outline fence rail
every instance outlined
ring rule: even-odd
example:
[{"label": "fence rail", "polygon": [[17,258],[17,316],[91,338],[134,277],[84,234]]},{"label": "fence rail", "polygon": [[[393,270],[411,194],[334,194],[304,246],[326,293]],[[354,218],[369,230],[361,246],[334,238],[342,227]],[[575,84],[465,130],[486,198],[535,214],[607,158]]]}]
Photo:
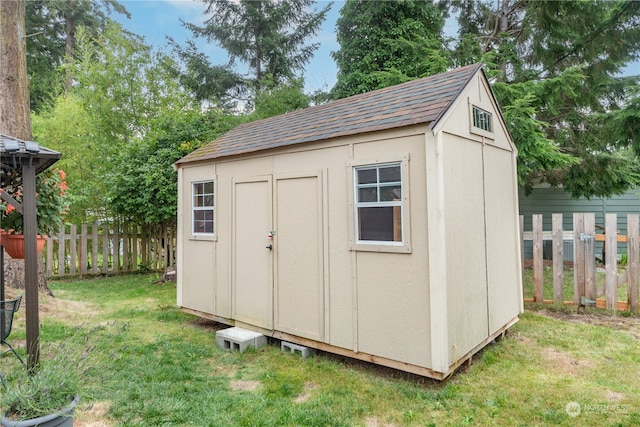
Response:
[{"label": "fence rail", "polygon": [[57,235],[48,237],[43,254],[46,277],[84,276],[88,275],[115,274],[120,272],[151,271],[163,271],[168,267],[175,265],[176,242],[176,233],[175,226],[168,225],[145,227],[127,223],[122,224],[102,223],[96,222],[92,224],[72,225],[61,228]]},{"label": "fence rail", "polygon": [[[532,226],[530,231],[524,231],[524,217],[520,216],[521,242],[524,279],[525,241],[532,241],[533,289],[533,297],[524,301],[573,304],[583,306],[592,304],[596,306],[613,310],[626,310],[638,313],[640,250],[639,252],[640,214],[627,214],[627,235],[620,234],[617,226],[618,222],[617,214],[605,214],[605,226],[596,226],[594,213],[573,213],[573,230],[563,230],[563,214],[552,214],[551,230],[543,231],[543,215],[532,215]],[[565,279],[565,250],[568,242],[572,242],[573,256],[573,301],[565,301],[564,291]],[[551,254],[553,277],[553,299],[544,300],[544,261],[545,255],[543,249],[545,240],[551,242],[550,254],[546,254],[547,259]],[[596,279],[597,266],[596,261],[596,242],[601,242],[602,256],[601,261],[604,265],[605,282],[599,286]],[[618,245],[626,243],[625,263],[618,263]],[[619,287],[627,285],[626,301],[619,301]]]}]

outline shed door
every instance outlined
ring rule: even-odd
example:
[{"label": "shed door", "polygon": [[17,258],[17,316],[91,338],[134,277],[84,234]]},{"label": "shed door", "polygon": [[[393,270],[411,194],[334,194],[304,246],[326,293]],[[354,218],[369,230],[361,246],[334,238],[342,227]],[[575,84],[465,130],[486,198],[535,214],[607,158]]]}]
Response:
[{"label": "shed door", "polygon": [[[233,245],[233,318],[249,324],[316,340],[324,340],[325,305],[324,276],[323,190],[320,172],[311,174],[277,175],[274,180],[269,176],[243,180],[234,180]],[[272,229],[275,233],[272,238],[267,237]]]},{"label": "shed door", "polygon": [[268,329],[272,329],[273,323],[273,285],[272,250],[267,248],[271,243],[268,234],[272,227],[272,185],[271,176],[244,180],[234,180],[233,235],[233,315],[234,319]]},{"label": "shed door", "polygon": [[299,336],[316,340],[324,340],[324,305],[323,244],[323,196],[321,175],[317,173],[306,175],[275,176],[275,208],[276,230],[274,255],[276,260],[274,273],[275,283],[275,329]]}]

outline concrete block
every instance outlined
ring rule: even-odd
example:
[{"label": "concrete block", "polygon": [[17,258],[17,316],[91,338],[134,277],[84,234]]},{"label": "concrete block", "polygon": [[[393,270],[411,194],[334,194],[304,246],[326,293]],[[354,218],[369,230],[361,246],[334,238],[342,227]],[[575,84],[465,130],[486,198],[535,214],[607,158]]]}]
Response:
[{"label": "concrete block", "polygon": [[295,354],[298,351],[303,358],[307,358],[313,353],[313,349],[303,346],[288,342],[282,341],[281,344],[281,351],[286,352],[288,351]]},{"label": "concrete block", "polygon": [[267,345],[267,338],[262,334],[257,332],[235,327],[216,331],[216,344],[221,348],[225,350],[244,352],[248,347],[259,348]]}]

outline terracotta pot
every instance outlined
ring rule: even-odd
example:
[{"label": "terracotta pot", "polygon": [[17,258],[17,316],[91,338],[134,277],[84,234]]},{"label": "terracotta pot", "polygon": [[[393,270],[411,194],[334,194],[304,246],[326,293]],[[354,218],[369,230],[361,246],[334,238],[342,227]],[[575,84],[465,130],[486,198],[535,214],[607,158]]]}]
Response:
[{"label": "terracotta pot", "polygon": [[[24,259],[24,235],[20,234],[2,234],[2,243],[5,249],[11,258],[18,259]],[[46,241],[46,237],[37,236],[36,241],[36,248],[38,255],[43,249],[44,245]]]}]

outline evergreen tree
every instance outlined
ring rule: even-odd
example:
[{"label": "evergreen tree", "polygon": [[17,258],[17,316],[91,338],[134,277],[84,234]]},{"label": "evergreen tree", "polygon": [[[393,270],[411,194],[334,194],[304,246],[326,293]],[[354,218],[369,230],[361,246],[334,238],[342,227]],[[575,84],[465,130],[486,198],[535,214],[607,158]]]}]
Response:
[{"label": "evergreen tree", "polygon": [[338,67],[337,83],[332,90],[332,97],[336,99],[373,90],[406,80],[438,73],[446,70],[450,62],[441,33],[444,26],[444,19],[440,10],[433,2],[414,0],[389,1],[347,0],[340,12],[340,17],[337,22],[337,39],[340,45],[340,50],[331,53]]},{"label": "evergreen tree", "polygon": [[286,1],[266,0],[201,0],[207,4],[206,14],[210,15],[203,26],[186,23],[185,26],[197,36],[206,38],[210,42],[216,42],[229,53],[231,66],[238,60],[248,65],[252,76],[248,83],[258,93],[263,77],[270,76],[274,83],[278,84],[296,76],[296,72],[303,71],[319,44],[306,44],[307,39],[316,34],[330,9],[331,3],[318,11],[309,9],[316,3],[312,0],[290,0]]},{"label": "evergreen tree", "polygon": [[[639,91],[638,77],[620,77],[624,66],[640,57],[640,1],[600,1],[522,2],[511,0],[501,0],[497,2],[474,1],[471,7],[468,2],[458,3],[460,28],[463,36],[456,52],[460,64],[477,61],[479,55],[489,66],[497,80],[494,89],[505,111],[525,104],[532,109],[532,116],[539,124],[536,134],[545,136],[544,150],[523,150],[534,139],[527,133],[515,139],[520,151],[520,176],[523,187],[529,191],[535,182],[545,181],[554,185],[561,185],[575,197],[606,196],[621,193],[634,186],[640,185],[640,163],[637,156],[640,152],[640,113],[637,100]],[[572,158],[565,162],[545,162],[549,147]],[[512,135],[521,134],[521,130],[511,127]],[[470,43],[470,38],[476,41],[475,54]],[[464,52],[471,53],[465,60]],[[466,31],[479,31],[476,35]],[[533,164],[537,167],[524,167]]]},{"label": "evergreen tree", "polygon": [[96,35],[103,31],[110,20],[108,14],[114,11],[130,17],[125,7],[115,0],[31,0],[26,3],[25,17],[27,33],[27,60],[30,84],[31,109],[38,112],[49,103],[53,102],[61,92],[70,88],[72,84],[72,72],[71,68],[76,44],[76,30],[78,26],[83,26],[92,34]]}]

